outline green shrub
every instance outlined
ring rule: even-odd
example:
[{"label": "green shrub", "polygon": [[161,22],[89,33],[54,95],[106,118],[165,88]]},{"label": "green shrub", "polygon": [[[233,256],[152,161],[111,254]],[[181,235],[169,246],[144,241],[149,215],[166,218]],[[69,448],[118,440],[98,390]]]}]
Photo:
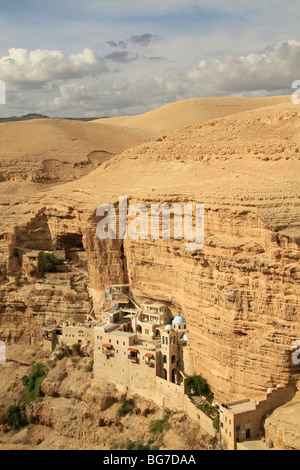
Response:
[{"label": "green shrub", "polygon": [[213,420],[213,425],[214,429],[218,430],[220,426],[220,418],[219,416]]},{"label": "green shrub", "polygon": [[133,409],[135,408],[135,404],[133,399],[125,399],[127,398],[123,396],[122,399],[122,405],[117,411],[117,413],[120,418],[132,413]]},{"label": "green shrub", "polygon": [[50,253],[43,253],[43,257],[41,261],[38,264],[38,269],[44,273],[49,272],[56,272],[56,265],[60,265],[63,264],[63,260],[60,260],[55,257],[54,254]]},{"label": "green shrub", "polygon": [[[200,405],[199,404],[199,409],[209,417],[212,418],[217,414],[218,414],[219,409],[215,406],[212,406],[211,403],[206,400]],[[218,419],[217,417],[216,419]],[[217,422],[216,423],[217,425]]]},{"label": "green shrub", "polygon": [[148,444],[144,445],[144,443],[140,441],[136,442],[136,443],[128,439],[125,444],[120,446],[126,450],[159,450],[159,446],[154,446],[152,447]]},{"label": "green shrub", "polygon": [[197,395],[200,395],[206,397],[210,401],[214,400],[213,399],[213,393],[212,393],[208,384],[204,378],[200,375],[194,375],[186,378],[186,384],[188,391],[189,391],[193,390]]},{"label": "green shrub", "polygon": [[91,372],[93,371],[94,361],[95,360],[91,360],[89,363],[88,365],[87,363],[86,370],[87,372]]},{"label": "green shrub", "polygon": [[72,345],[71,350],[72,348],[72,354],[78,356],[82,355],[81,354],[81,347],[80,343],[75,343],[77,344]]},{"label": "green shrub", "polygon": [[161,420],[157,420],[151,421],[149,429],[152,434],[160,434],[169,429],[170,429],[171,426],[168,420],[168,416],[166,416]]},{"label": "green shrub", "polygon": [[69,347],[67,345],[66,347],[62,347],[59,349],[59,353],[55,354],[55,358],[58,360],[62,360],[65,357],[69,357],[71,355],[71,351]]},{"label": "green shrub", "polygon": [[23,377],[22,381],[24,386],[26,387],[27,393],[27,402],[35,401],[38,398],[43,396],[41,389],[41,385],[43,381],[46,377],[45,366],[42,364],[37,364],[31,367],[33,368],[30,375]]},{"label": "green shrub", "polygon": [[13,430],[19,429],[26,426],[28,423],[26,415],[26,410],[24,406],[25,405],[12,405],[7,408],[6,412],[6,416],[8,423],[11,427]]}]

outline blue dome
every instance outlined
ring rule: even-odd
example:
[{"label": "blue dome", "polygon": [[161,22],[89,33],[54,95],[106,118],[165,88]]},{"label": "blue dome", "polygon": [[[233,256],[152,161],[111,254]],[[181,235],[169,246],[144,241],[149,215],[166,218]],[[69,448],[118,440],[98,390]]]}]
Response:
[{"label": "blue dome", "polygon": [[183,340],[187,342],[188,341],[188,337],[186,333],[183,337]]},{"label": "blue dome", "polygon": [[186,322],[186,320],[180,315],[176,316],[173,320],[172,323],[179,324],[185,324]]},{"label": "blue dome", "polygon": [[170,325],[166,325],[165,330],[171,330],[172,328],[172,326]]}]

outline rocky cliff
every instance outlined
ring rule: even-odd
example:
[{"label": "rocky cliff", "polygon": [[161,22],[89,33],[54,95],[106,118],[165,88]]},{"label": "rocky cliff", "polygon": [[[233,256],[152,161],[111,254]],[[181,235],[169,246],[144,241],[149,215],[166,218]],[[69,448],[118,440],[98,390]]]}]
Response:
[{"label": "rocky cliff", "polygon": [[[287,102],[204,122],[160,137],[152,143],[147,142],[110,159],[92,172],[75,181],[34,192],[20,202],[0,207],[7,220],[1,222],[2,273],[0,331],[3,338],[7,328],[20,320],[24,333],[21,337],[13,326],[10,338],[16,334],[16,341],[38,337],[31,332],[39,317],[27,300],[17,315],[9,313],[9,297],[5,289],[17,278],[20,269],[16,255],[16,248],[47,249],[63,245],[68,249],[77,246],[86,253],[86,273],[90,298],[99,313],[104,301],[103,293],[105,285],[130,281],[135,299],[153,299],[166,302],[174,314],[182,310],[187,321],[189,342],[194,354],[195,371],[206,377],[219,402],[247,397],[263,398],[267,387],[276,384],[298,384],[300,370],[291,362],[291,345],[300,335],[299,298],[299,167],[300,129],[298,107]],[[205,242],[202,250],[193,252],[185,250],[185,240],[98,240],[96,236],[96,208],[103,203],[112,203],[117,209],[119,196],[127,196],[129,204],[142,203],[150,209],[151,204],[203,203],[205,207]],[[65,309],[60,310],[48,304],[45,309],[49,313],[56,311],[57,318],[64,316]],[[12,290],[16,301],[24,301],[21,288]]]}]

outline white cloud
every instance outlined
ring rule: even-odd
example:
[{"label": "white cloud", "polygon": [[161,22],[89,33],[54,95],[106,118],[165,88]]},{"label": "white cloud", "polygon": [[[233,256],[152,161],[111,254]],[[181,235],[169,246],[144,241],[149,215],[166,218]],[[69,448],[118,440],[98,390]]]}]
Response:
[{"label": "white cloud", "polygon": [[206,96],[213,94],[223,95],[265,91],[270,92],[278,90],[285,90],[287,93],[291,87],[291,83],[300,75],[300,42],[291,40],[278,43],[268,47],[259,52],[237,57],[228,55],[220,59],[202,60],[191,70],[187,74],[187,81],[192,84],[194,92]]},{"label": "white cloud", "polygon": [[[92,51],[71,56],[54,55],[54,61],[46,54],[46,65],[39,65],[45,56],[42,50],[41,60],[37,60],[38,71],[31,70],[26,76],[27,84],[37,76],[41,81],[42,69],[44,84],[41,94],[34,90],[23,90],[23,95],[16,94],[15,98],[8,94],[7,103],[14,103],[17,110],[17,97],[19,101],[19,110],[26,109],[26,112],[39,112],[53,116],[63,117],[70,116],[110,116],[142,113],[181,99],[210,96],[263,96],[292,93],[291,85],[295,80],[300,79],[300,42],[291,40],[277,43],[261,50],[238,56],[230,55],[201,59],[196,66],[183,68],[181,63],[165,63],[160,67],[159,62],[155,70],[150,61],[141,60],[134,63],[134,68],[127,66],[126,74],[112,73],[106,76],[99,76],[98,67],[103,71],[103,64]],[[19,52],[17,62],[21,71],[25,71],[28,64],[28,54]],[[69,78],[59,82],[50,80],[65,77]],[[4,112],[4,107],[0,108],[0,112]],[[95,77],[87,77],[94,73]],[[31,109],[28,103],[32,103]]]},{"label": "white cloud", "polygon": [[52,51],[39,49],[31,51],[19,48],[11,48],[8,55],[0,58],[0,74],[1,78],[6,84],[8,88],[37,88],[50,82],[56,80],[66,80],[85,77],[90,75],[94,76],[108,72],[108,69],[101,58],[94,52],[90,49],[86,49],[76,54],[65,55],[59,50]]}]

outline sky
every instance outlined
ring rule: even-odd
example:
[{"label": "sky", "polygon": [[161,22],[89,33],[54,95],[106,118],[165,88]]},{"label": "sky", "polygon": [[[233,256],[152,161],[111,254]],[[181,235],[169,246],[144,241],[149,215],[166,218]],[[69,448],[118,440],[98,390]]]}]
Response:
[{"label": "sky", "polygon": [[[175,101],[191,98],[218,96],[273,96],[293,93],[292,83],[300,78],[300,0],[259,0],[61,0],[12,0],[8,2],[0,0],[0,117],[37,113],[53,117],[105,117],[140,114]],[[6,105],[1,102],[1,82],[6,91]]]}]

